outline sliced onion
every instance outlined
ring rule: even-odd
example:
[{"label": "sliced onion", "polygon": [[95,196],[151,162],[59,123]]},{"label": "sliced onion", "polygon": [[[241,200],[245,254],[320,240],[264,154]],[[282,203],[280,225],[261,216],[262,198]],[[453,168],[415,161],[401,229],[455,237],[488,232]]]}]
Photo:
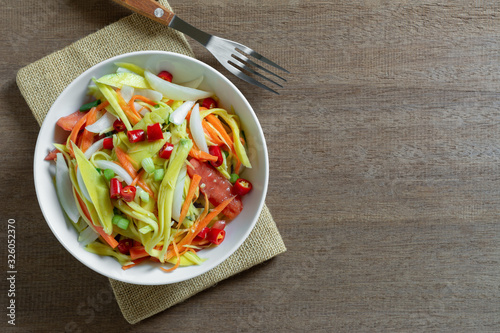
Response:
[{"label": "sliced onion", "polygon": [[123,85],[121,90],[120,91],[121,94],[126,103],[128,103],[133,96],[135,92],[133,87],[125,85]]},{"label": "sliced onion", "polygon": [[78,238],[79,243],[80,241],[81,246],[85,246],[84,247],[89,244],[96,240],[99,236],[100,235],[96,232],[89,226],[84,230],[81,232]]},{"label": "sliced onion", "polygon": [[173,112],[170,116],[170,122],[180,126],[185,119],[188,113],[193,107],[195,103],[195,101],[186,101]]},{"label": "sliced onion", "polygon": [[202,76],[199,77],[193,80],[188,82],[182,83],[180,85],[191,88],[195,89],[199,87],[204,78],[203,74]]},{"label": "sliced onion", "polygon": [[166,97],[170,99],[177,100],[197,100],[205,98],[212,96],[212,93],[183,86],[166,81],[146,70],[144,73],[146,79],[152,88],[157,91],[161,93]]},{"label": "sliced onion", "polygon": [[120,176],[129,186],[131,184],[133,180],[131,176],[127,173],[125,169],[113,162],[105,160],[96,160],[93,162],[97,165],[96,166],[103,170],[108,169],[110,169],[114,171],[116,175]]},{"label": "sliced onion", "polygon": [[163,97],[162,93],[159,92],[154,90],[148,89],[136,89],[134,93],[134,95],[139,95],[147,98],[152,101],[160,101],[164,98]]},{"label": "sliced onion", "polygon": [[72,185],[69,174],[69,170],[66,164],[64,157],[62,153],[58,153],[56,161],[56,188],[58,197],[62,207],[65,212],[72,222],[77,223],[80,216],[72,191]]},{"label": "sliced onion", "polygon": [[135,73],[132,71],[122,67],[118,67],[118,70],[117,68],[116,73]]},{"label": "sliced onion", "polygon": [[77,171],[77,181],[81,191],[83,195],[88,201],[92,202],[92,199],[91,199],[88,191],[82,177],[80,170],[80,168],[78,168]]},{"label": "sliced onion", "polygon": [[198,148],[204,152],[209,153],[208,148],[205,137],[205,134],[202,126],[198,103],[197,102],[191,112],[190,121],[190,125],[189,123],[191,133],[194,140]]},{"label": "sliced onion", "polygon": [[93,144],[86,150],[84,154],[87,159],[91,159],[90,158],[94,153],[103,148],[103,146],[104,138],[102,139],[97,141]]},{"label": "sliced onion", "polygon": [[118,118],[109,112],[106,112],[101,118],[91,125],[85,127],[86,130],[93,133],[101,134],[111,128],[112,128],[114,121]]},{"label": "sliced onion", "polygon": [[187,169],[185,164],[183,164],[179,173],[174,192],[173,197],[172,214],[172,218],[178,222],[182,222],[183,221],[179,221],[182,206],[183,202],[182,198],[184,190],[184,186],[186,174]]}]

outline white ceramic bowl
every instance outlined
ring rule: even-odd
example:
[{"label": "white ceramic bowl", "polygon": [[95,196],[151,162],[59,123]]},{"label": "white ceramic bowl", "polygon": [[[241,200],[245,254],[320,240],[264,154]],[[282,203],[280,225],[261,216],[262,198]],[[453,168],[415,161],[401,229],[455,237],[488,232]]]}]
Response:
[{"label": "white ceramic bowl", "polygon": [[[190,279],[211,270],[230,256],[247,238],[254,226],[263,206],[268,184],[268,158],[265,140],[261,127],[252,108],[241,92],[224,76],[209,66],[195,59],[180,54],[158,51],[145,51],[125,54],[104,61],[90,68],[72,82],[61,94],[50,109],[40,130],[35,150],[34,163],[34,178],[37,197],[47,224],[60,242],[74,257],[93,270],[107,277],[132,284],[157,285],[174,283]],[[73,223],[64,215],[58,200],[54,184],[52,179],[55,167],[53,162],[44,161],[46,154],[53,149],[52,142],[60,142],[63,131],[56,126],[56,121],[62,116],[68,115],[78,109],[86,100],[87,87],[93,77],[100,77],[116,70],[114,63],[119,61],[133,63],[151,70],[155,73],[166,69],[174,75],[174,82],[187,82],[204,74],[205,79],[202,87],[208,87],[220,98],[221,106],[228,109],[231,105],[240,118],[245,132],[249,148],[249,158],[254,168],[244,170],[243,176],[252,182],[253,190],[243,198],[244,207],[239,216],[229,223],[226,229],[226,239],[220,246],[200,251],[199,256],[209,259],[199,266],[181,267],[170,273],[166,273],[158,268],[156,263],[144,263],[124,271],[114,258],[96,255],[88,252],[78,243],[76,230],[69,224]]]}]

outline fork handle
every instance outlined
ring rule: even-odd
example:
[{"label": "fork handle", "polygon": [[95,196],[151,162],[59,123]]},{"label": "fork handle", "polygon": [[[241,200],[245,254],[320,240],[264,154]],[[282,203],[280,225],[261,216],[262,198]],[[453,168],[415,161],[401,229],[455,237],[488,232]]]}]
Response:
[{"label": "fork handle", "polygon": [[175,14],[164,6],[153,0],[112,0],[115,2],[137,13],[147,17],[153,20],[168,26],[172,20]]}]

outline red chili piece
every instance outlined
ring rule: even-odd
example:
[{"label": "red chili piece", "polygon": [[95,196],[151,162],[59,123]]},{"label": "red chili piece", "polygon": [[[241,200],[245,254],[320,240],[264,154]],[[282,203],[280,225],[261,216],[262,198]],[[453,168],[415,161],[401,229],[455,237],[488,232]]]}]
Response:
[{"label": "red chili piece", "polygon": [[205,98],[202,103],[202,107],[204,107],[208,109],[216,108],[217,107],[217,103],[214,99],[209,97],[210,98]]},{"label": "red chili piece", "polygon": [[216,168],[222,165],[223,161],[222,151],[221,150],[219,146],[210,146],[209,149],[209,154],[213,156],[217,157],[217,161],[210,161],[211,164]]},{"label": "red chili piece", "polygon": [[135,197],[136,193],[136,188],[133,186],[129,186],[131,185],[124,187],[121,191],[121,195],[124,201],[129,202],[133,201]]},{"label": "red chili piece", "polygon": [[159,153],[159,157],[165,159],[169,159],[172,153],[174,146],[173,144],[167,142],[160,150]]},{"label": "red chili piece", "polygon": [[216,221],[213,225],[212,228],[216,229],[220,229],[224,230],[226,225],[226,221],[224,220],[218,220],[220,221]]},{"label": "red chili piece", "polygon": [[122,254],[124,254],[128,255],[130,252],[130,248],[132,248],[134,243],[134,242],[132,239],[128,238],[127,239],[123,239],[118,243],[117,248]]},{"label": "red chili piece", "polygon": [[112,178],[110,181],[110,196],[112,199],[116,199],[120,198],[121,193],[122,189],[122,185],[120,181],[116,178]]},{"label": "red chili piece", "polygon": [[206,238],[207,240],[216,245],[219,245],[224,240],[225,236],[225,230],[211,228],[208,232]]},{"label": "red chili piece", "polygon": [[111,138],[104,138],[103,143],[103,147],[104,149],[108,149],[110,150],[114,148],[113,139],[113,138],[109,137]]},{"label": "red chili piece", "polygon": [[147,133],[148,141],[150,142],[163,139],[163,135],[161,127],[159,123],[154,123],[156,124],[148,125],[147,128]]},{"label": "red chili piece", "polygon": [[144,130],[138,129],[140,130],[132,130],[127,132],[127,136],[130,142],[135,143],[142,141],[144,141],[146,137]]},{"label": "red chili piece", "polygon": [[239,177],[233,186],[234,193],[238,195],[242,196],[248,193],[252,189],[252,185],[249,181]]},{"label": "red chili piece", "polygon": [[205,239],[209,230],[209,229],[210,228],[206,227],[204,228],[198,233],[197,237],[199,237],[201,239]]},{"label": "red chili piece", "polygon": [[114,121],[113,125],[114,129],[118,132],[121,132],[125,130],[126,128],[126,127],[122,120],[118,119]]},{"label": "red chili piece", "polygon": [[170,72],[166,71],[162,71],[158,74],[158,78],[159,77],[169,82],[172,82],[173,76]]}]

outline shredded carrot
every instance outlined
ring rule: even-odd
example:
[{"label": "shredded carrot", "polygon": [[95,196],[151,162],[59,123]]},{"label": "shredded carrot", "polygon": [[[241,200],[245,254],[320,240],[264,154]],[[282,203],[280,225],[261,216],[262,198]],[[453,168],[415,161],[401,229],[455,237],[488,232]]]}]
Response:
[{"label": "shredded carrot", "polygon": [[219,134],[217,130],[215,130],[205,119],[202,121],[202,125],[205,133],[206,134],[209,136],[211,142],[215,143],[217,145],[224,145],[224,142],[219,138]]},{"label": "shredded carrot", "polygon": [[[190,229],[188,233],[182,240],[182,241],[177,244],[180,249],[185,245],[189,245],[200,231],[210,223],[212,219],[214,219],[233,199],[237,196],[234,196],[227,199],[215,208],[202,219],[195,223]],[[167,260],[175,254],[169,250],[166,254]]]},{"label": "shredded carrot", "polygon": [[137,172],[136,170],[130,161],[130,158],[120,147],[116,146],[115,148],[115,152],[119,162],[121,165],[133,179],[137,177]]},{"label": "shredded carrot", "polygon": [[197,174],[195,174],[192,179],[191,182],[186,198],[181,209],[181,213],[179,218],[179,222],[177,228],[178,230],[186,216],[190,205],[201,180],[201,176]]},{"label": "shredded carrot", "polygon": [[162,267],[159,267],[165,272],[169,272],[173,271],[179,267],[181,259],[181,257],[179,253],[178,248],[175,242],[175,241],[172,242],[174,251],[176,256],[177,256],[177,260],[175,266],[169,269],[166,269]]},{"label": "shredded carrot", "polygon": [[[71,131],[69,138],[69,140],[77,144],[77,140],[78,134],[80,130],[85,123],[87,119],[88,115],[88,113],[80,119],[78,121]],[[70,147],[69,146],[71,156],[74,157],[74,153],[71,144]]]},{"label": "shredded carrot", "polygon": [[137,183],[140,178],[141,178],[145,171],[143,168],[133,180],[131,184],[129,185],[134,186],[136,186]]},{"label": "shredded carrot", "polygon": [[187,128],[186,127],[186,131],[189,137],[193,142],[193,145],[188,155],[204,162],[205,161],[217,161],[217,157],[205,152],[201,151],[195,144],[189,129]]},{"label": "shredded carrot", "polygon": [[157,103],[143,96],[139,95],[135,95],[130,99],[129,103],[129,107],[131,105],[133,105],[134,101],[138,99],[144,102],[153,106],[157,104]]},{"label": "shredded carrot", "polygon": [[[91,132],[86,129],[84,129],[82,137],[82,140],[80,144],[80,148],[84,153],[93,143],[93,141],[95,133]],[[96,122],[97,118],[97,112],[98,112],[96,107],[93,107],[87,114],[87,116],[86,127]]]},{"label": "shredded carrot", "polygon": [[108,244],[108,245],[114,249],[118,244],[118,243],[112,235],[108,235],[101,226],[97,226],[93,221],[88,210],[88,209],[83,201],[78,194],[74,188],[73,190],[75,195],[77,199],[78,203],[84,214],[87,218],[93,225],[95,229],[100,235]]},{"label": "shredded carrot", "polygon": [[234,171],[234,173],[239,174],[240,169],[241,165],[241,162],[238,158],[237,161]]},{"label": "shredded carrot", "polygon": [[105,101],[101,103],[96,107],[97,112],[98,111],[99,111],[107,107],[107,105],[108,107],[110,103],[107,101]]},{"label": "shredded carrot", "polygon": [[121,95],[120,90],[121,89],[117,89],[116,92],[118,98],[118,102],[125,114],[132,124],[133,125],[137,124],[142,118],[137,112],[134,107],[132,110],[127,103],[125,101]]},{"label": "shredded carrot", "polygon": [[233,141],[229,136],[220,120],[214,115],[210,114],[205,117],[210,124],[221,134],[222,138],[233,152],[235,151],[234,148]]}]

